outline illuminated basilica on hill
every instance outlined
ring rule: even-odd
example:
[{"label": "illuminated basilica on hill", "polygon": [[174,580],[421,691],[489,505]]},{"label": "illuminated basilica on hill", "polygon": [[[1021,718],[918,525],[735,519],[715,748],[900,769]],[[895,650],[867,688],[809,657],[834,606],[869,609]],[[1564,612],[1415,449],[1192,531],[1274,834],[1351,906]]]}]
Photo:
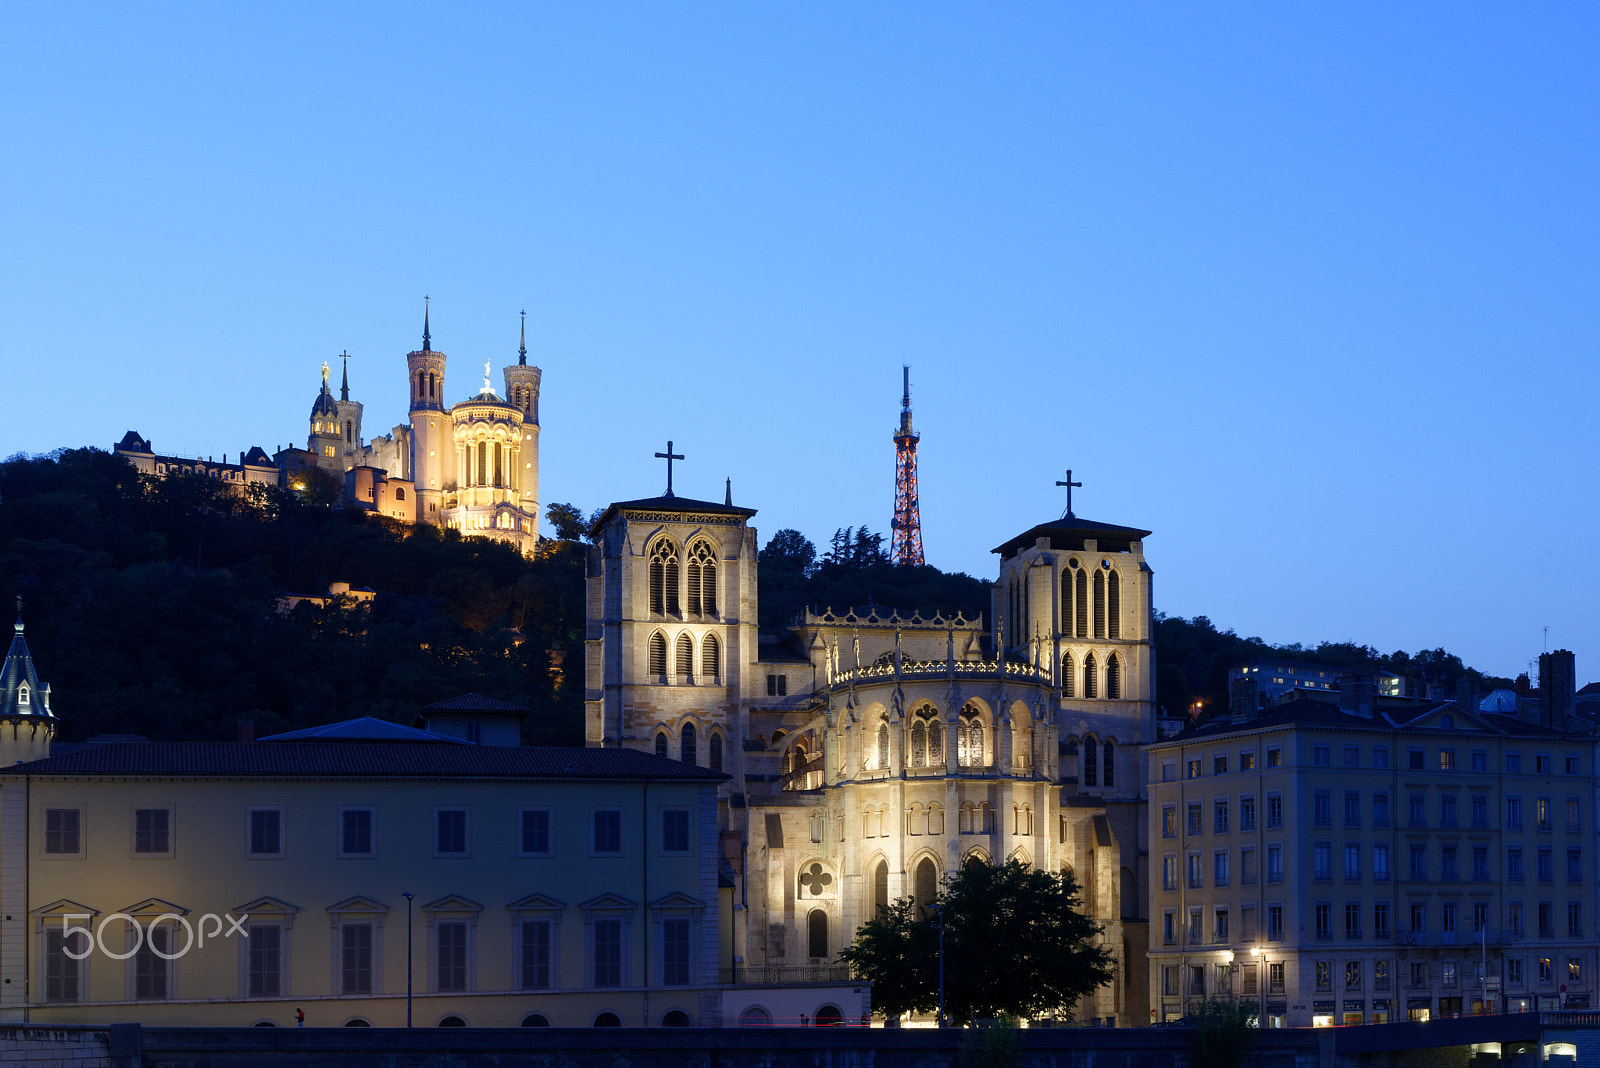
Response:
[{"label": "illuminated basilica on hill", "polygon": [[1146,892],[1148,883],[1142,744],[1156,740],[1150,570],[1142,550],[1147,531],[1063,516],[1001,542],[990,623],[962,617],[903,615],[879,609],[806,614],[780,635],[758,632],[758,542],[750,508],[677,496],[666,495],[611,504],[593,528],[587,595],[587,743],[653,752],[725,772],[717,824],[726,880],[733,886],[732,978],[738,983],[845,977],[837,957],[876,910],[898,897],[931,902],[941,882],[968,859],[1011,860],[1073,874],[1115,960],[1117,979],[1077,1006],[1079,1019],[1122,1026],[1144,1022],[1148,1013]]},{"label": "illuminated basilica on hill", "polygon": [[144,474],[196,473],[232,484],[276,484],[287,488],[304,489],[308,469],[318,469],[342,480],[345,503],[408,524],[425,523],[504,541],[529,554],[538,543],[539,497],[539,416],[540,368],[528,364],[524,326],[516,363],[502,368],[503,395],[494,390],[487,360],[480,392],[448,407],[445,387],[446,355],[432,348],[429,310],[425,308],[422,347],[405,355],[409,401],[408,420],[369,440],[363,438],[363,404],[350,398],[347,360],[336,398],[331,387],[327,364],[309,415],[306,447],[279,449],[271,458],[259,447],[242,452],[236,464],[157,455],[147,440],[131,430],[114,448]]}]

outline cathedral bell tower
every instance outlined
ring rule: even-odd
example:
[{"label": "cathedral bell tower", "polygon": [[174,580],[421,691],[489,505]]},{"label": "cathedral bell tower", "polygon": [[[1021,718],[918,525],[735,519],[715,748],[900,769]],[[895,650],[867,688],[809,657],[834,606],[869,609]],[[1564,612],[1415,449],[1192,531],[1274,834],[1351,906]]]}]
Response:
[{"label": "cathedral bell tower", "polygon": [[407,354],[410,400],[409,417],[412,430],[411,441],[412,456],[411,471],[417,498],[417,521],[442,526],[442,499],[446,466],[446,455],[450,434],[450,420],[443,402],[446,355],[432,350],[428,310],[425,297],[425,316],[422,348]]},{"label": "cathedral bell tower", "polygon": [[540,368],[527,363],[525,316],[524,311],[518,362],[504,368],[505,397],[522,412],[520,460],[522,470],[518,472],[519,506],[526,513],[535,517],[539,516],[539,436],[538,405],[542,372]]},{"label": "cathedral bell tower", "polygon": [[48,758],[57,720],[50,708],[50,686],[39,681],[25,638],[20,596],[17,600],[18,619],[14,625],[14,636],[0,674],[0,766]]}]

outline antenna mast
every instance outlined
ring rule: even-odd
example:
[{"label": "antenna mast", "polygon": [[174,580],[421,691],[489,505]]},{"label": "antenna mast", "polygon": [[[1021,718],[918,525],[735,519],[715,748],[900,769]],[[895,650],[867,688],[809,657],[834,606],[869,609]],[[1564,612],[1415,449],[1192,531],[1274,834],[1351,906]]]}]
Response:
[{"label": "antenna mast", "polygon": [[894,517],[891,522],[891,553],[894,564],[898,566],[921,565],[925,563],[923,551],[918,498],[916,449],[920,436],[913,428],[909,389],[909,365],[903,365],[903,394],[899,428],[892,438],[896,447],[896,491]]}]

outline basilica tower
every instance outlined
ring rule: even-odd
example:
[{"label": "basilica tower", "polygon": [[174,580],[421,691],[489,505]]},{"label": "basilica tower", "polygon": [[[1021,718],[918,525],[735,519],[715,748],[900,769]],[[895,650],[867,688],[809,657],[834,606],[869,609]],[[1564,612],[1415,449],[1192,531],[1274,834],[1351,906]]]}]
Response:
[{"label": "basilica tower", "polygon": [[346,470],[358,464],[362,449],[362,419],[363,405],[350,399],[348,376],[348,352],[340,354],[344,362],[339,399],[335,403],[337,418],[337,427],[341,440],[341,452]]},{"label": "basilica tower", "polygon": [[307,449],[315,459],[316,466],[341,476],[345,469],[345,455],[342,437],[339,430],[339,411],[329,388],[329,368],[325,361],[322,367],[322,385],[309,416],[309,427]]},{"label": "basilica tower", "polygon": [[539,514],[539,438],[540,430],[538,407],[542,370],[527,363],[525,316],[524,311],[519,351],[518,362],[504,368],[505,395],[508,401],[522,412],[521,435],[521,469],[518,473],[519,500],[522,511],[537,518]]},{"label": "basilica tower", "polygon": [[450,441],[451,423],[443,402],[446,355],[432,350],[428,309],[425,302],[425,316],[422,348],[407,354],[409,386],[412,461],[410,475],[414,481],[417,500],[417,521],[439,525],[443,523],[442,508],[447,452],[453,460],[454,448]]}]

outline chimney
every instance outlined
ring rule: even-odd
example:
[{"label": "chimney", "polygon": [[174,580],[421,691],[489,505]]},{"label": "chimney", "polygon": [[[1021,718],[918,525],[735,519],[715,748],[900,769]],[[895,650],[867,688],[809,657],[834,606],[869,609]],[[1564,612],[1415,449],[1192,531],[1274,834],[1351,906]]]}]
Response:
[{"label": "chimney", "polygon": [[1557,650],[1550,653],[1541,654],[1539,658],[1539,712],[1541,724],[1559,730],[1568,730],[1568,722],[1573,706],[1576,689],[1575,684],[1575,655],[1569,650]]},{"label": "chimney", "polygon": [[1343,675],[1339,677],[1339,706],[1342,711],[1367,719],[1373,719],[1377,687],[1376,675],[1369,673]]},{"label": "chimney", "polygon": [[255,725],[252,718],[241,718],[236,721],[236,741],[240,743],[249,743],[255,741]]},{"label": "chimney", "polygon": [[1230,708],[1231,721],[1236,724],[1254,719],[1259,708],[1259,686],[1255,679],[1247,677],[1233,679],[1230,684]]}]

